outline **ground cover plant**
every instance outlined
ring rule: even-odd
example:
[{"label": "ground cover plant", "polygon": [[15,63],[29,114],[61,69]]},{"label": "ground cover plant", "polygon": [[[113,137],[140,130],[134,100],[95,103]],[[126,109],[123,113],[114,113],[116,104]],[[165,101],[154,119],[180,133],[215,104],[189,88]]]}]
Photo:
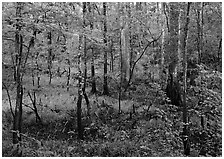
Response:
[{"label": "ground cover plant", "polygon": [[3,157],[118,157],[214,157],[222,155],[222,73],[221,67],[222,45],[221,27],[222,7],[221,3],[195,2],[101,2],[3,2],[2,7],[3,18],[2,37],[2,153]]}]

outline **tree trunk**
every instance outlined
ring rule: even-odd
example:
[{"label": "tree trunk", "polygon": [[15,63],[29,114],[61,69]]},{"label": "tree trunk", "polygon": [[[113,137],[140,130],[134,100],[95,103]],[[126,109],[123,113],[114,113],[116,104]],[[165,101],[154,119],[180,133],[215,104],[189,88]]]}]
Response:
[{"label": "tree trunk", "polygon": [[184,77],[183,84],[184,86],[183,91],[183,125],[183,136],[184,154],[187,156],[191,155],[190,154],[190,146],[188,124],[189,126],[188,120],[188,116],[186,100],[187,81],[187,49],[186,44],[187,46],[188,27],[190,20],[189,16],[190,8],[190,2],[188,2],[187,5],[186,21],[184,30],[183,47],[183,61]]},{"label": "tree trunk", "polygon": [[[82,88],[82,92],[84,96],[86,102],[87,108],[87,116],[90,117],[90,106],[88,96],[87,96],[85,88],[86,88],[87,71],[87,52],[86,41],[86,37],[84,34],[83,39],[84,55],[84,78],[83,80],[84,84]],[[87,17],[86,18],[86,13],[87,9],[86,2],[83,2],[83,24],[84,28],[86,27],[86,23],[85,21]]]},{"label": "tree trunk", "polygon": [[163,15],[164,11],[163,2],[161,2],[160,5],[160,12],[162,19],[163,20],[159,23],[160,25],[160,27],[162,31],[161,47],[161,56],[160,71],[160,77],[163,82],[164,77],[163,79],[164,75],[163,77],[164,63],[165,47],[165,24],[164,26],[165,22],[165,17]]},{"label": "tree trunk", "polygon": [[[82,92],[83,92],[82,88],[84,84],[82,83],[84,82],[82,76],[81,58],[81,53],[80,53],[79,52],[78,63],[79,78],[78,81],[78,93],[77,108],[77,127],[78,135],[78,139],[82,140],[83,138],[83,134],[82,119],[82,100],[83,96]],[[82,41],[80,37],[79,38],[79,51],[81,52],[81,40]]]},{"label": "tree trunk", "polygon": [[127,54],[129,53],[128,58],[129,62],[129,66],[128,69],[129,67],[128,79],[130,78],[132,65],[133,65],[133,52],[132,37],[132,28],[131,23],[132,25],[131,11],[131,7],[130,3],[127,3],[127,4],[126,8],[127,6],[128,20],[128,34],[127,41],[128,39],[127,45],[128,49],[126,50],[128,51]]},{"label": "tree trunk", "polygon": [[201,64],[203,59],[203,22],[204,24],[203,20],[203,16],[204,12],[203,14],[204,7],[204,3],[202,1],[201,4],[201,12],[197,13],[199,14],[199,36],[198,34],[199,38],[198,36],[199,40],[200,45],[199,43],[200,48],[199,53],[199,57],[197,58],[199,58],[198,62],[199,60],[199,64]]},{"label": "tree trunk", "polygon": [[107,32],[107,17],[106,19],[107,6],[106,2],[103,2],[103,8],[104,22],[103,26],[104,30],[104,34],[103,32],[104,38],[105,49],[104,52],[104,80],[103,89],[103,93],[104,95],[108,95],[109,93],[107,79],[107,34],[106,36]]},{"label": "tree trunk", "polygon": [[111,72],[114,72],[114,62],[113,49],[113,41],[111,37],[110,51],[111,58],[110,69]]},{"label": "tree trunk", "polygon": [[170,54],[170,62],[168,71],[169,71],[167,83],[166,93],[167,95],[170,99],[172,104],[175,105],[180,106],[182,101],[181,102],[180,89],[180,85],[177,79],[177,67],[179,62],[178,55],[178,30],[179,26],[178,25],[179,9],[177,3],[172,3],[172,2],[168,5],[170,6],[169,23],[170,26],[169,27],[170,30],[169,35],[169,50],[168,50]]},{"label": "tree trunk", "polygon": [[67,87],[67,91],[69,91],[69,86],[71,73],[71,69],[70,60],[68,58],[68,66],[67,77],[67,81],[66,85]]},{"label": "tree trunk", "polygon": [[222,49],[222,37],[219,41],[218,52],[217,53],[218,57],[218,61],[221,62],[222,58],[222,54],[221,49],[222,51],[221,47]]},{"label": "tree trunk", "polygon": [[[92,46],[91,51],[92,51],[91,66],[91,87],[92,85],[91,93],[95,94],[97,92],[96,85],[95,74],[94,57],[95,59],[94,54],[94,48],[95,50],[94,46]],[[93,30],[93,25],[94,27],[93,23],[92,18],[94,14],[92,10],[92,8],[91,3],[88,3],[88,7],[91,18],[90,19],[90,29]]]},{"label": "tree trunk", "polygon": [[52,67],[52,51],[51,47],[52,41],[52,36],[51,38],[52,35],[50,30],[47,35],[48,40],[48,44],[50,48],[48,50],[48,69],[49,73],[48,71],[49,77],[49,86],[51,84],[52,78],[52,69],[51,71]]},{"label": "tree trunk", "polygon": [[17,51],[15,61],[16,71],[15,75],[16,83],[16,102],[15,113],[14,111],[15,117],[13,123],[13,145],[15,149],[15,150],[13,153],[13,155],[17,157],[21,157],[22,156],[21,141],[22,121],[22,114],[23,110],[22,107],[23,93],[23,89],[21,73],[22,58],[23,54],[22,52],[23,50],[22,45],[23,47],[23,39],[21,33],[21,25],[18,24],[21,23],[21,19],[22,5],[24,5],[20,2],[17,2],[16,5],[16,12],[17,22],[16,26],[15,45],[15,51]]}]

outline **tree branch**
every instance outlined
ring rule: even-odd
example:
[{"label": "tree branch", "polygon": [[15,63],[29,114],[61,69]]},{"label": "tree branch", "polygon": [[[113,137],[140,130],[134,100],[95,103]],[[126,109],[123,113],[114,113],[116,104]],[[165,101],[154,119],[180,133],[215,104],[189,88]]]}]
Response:
[{"label": "tree branch", "polygon": [[15,114],[13,112],[11,99],[8,88],[7,87],[3,81],[2,83],[6,90],[9,101],[10,106],[10,110],[12,114],[14,120],[15,117]]}]

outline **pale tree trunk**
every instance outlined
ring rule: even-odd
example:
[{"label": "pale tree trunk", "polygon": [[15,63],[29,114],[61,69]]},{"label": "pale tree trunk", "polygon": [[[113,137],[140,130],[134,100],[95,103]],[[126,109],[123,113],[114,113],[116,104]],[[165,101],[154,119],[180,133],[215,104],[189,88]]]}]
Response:
[{"label": "pale tree trunk", "polygon": [[[94,57],[95,59],[94,52],[95,48],[96,47],[92,46],[91,51],[92,51],[91,66],[91,79],[92,77],[91,82],[91,87],[92,85],[91,93],[93,93],[93,94],[97,92],[96,85],[95,74],[95,70]],[[90,17],[90,29],[93,30],[94,24],[93,19],[92,21],[94,14],[94,13],[92,9],[92,5],[89,1],[88,6]]]},{"label": "pale tree trunk", "polygon": [[199,60],[199,64],[202,63],[203,57],[203,29],[204,21],[203,18],[204,20],[203,16],[204,12],[203,14],[204,10],[203,12],[204,8],[204,4],[205,3],[201,2],[201,10],[200,25],[200,53]]},{"label": "pale tree trunk", "polygon": [[195,11],[197,11],[197,45],[198,57],[198,61],[199,65],[201,63],[203,58],[202,59],[203,45],[203,12],[204,4],[202,1],[200,4],[200,10],[199,8]]},{"label": "pale tree trunk", "polygon": [[127,38],[127,53],[126,53],[128,57],[128,59],[127,57],[129,63],[128,66],[128,77],[127,75],[128,79],[129,79],[131,75],[131,70],[133,63],[133,54],[132,39],[132,25],[131,27],[132,22],[131,11],[131,7],[130,2],[128,2],[126,8],[127,6],[128,22],[128,28],[127,33],[128,31]]},{"label": "pale tree trunk", "polygon": [[[182,25],[181,26],[182,22],[181,20],[182,18],[182,10],[180,5],[179,12],[179,17],[178,22],[179,20],[178,33],[178,59],[181,59],[181,55],[182,49],[181,51],[182,45],[181,47],[182,33],[181,35],[182,31],[181,29]],[[180,71],[179,69],[177,70]],[[179,62],[178,64],[180,64]],[[181,67],[177,67],[179,68]]]},{"label": "pale tree trunk", "polygon": [[108,51],[107,46],[107,16],[106,18],[107,14],[107,6],[106,2],[103,2],[103,12],[104,20],[103,24],[104,32],[103,30],[104,42],[105,46],[104,51],[104,80],[103,89],[103,93],[104,95],[108,95],[109,93],[108,85],[107,80],[107,49]]},{"label": "pale tree trunk", "polygon": [[163,73],[164,67],[164,63],[165,47],[165,20],[166,20],[163,14],[164,14],[164,6],[163,2],[160,2],[160,5],[158,6],[160,10],[161,21],[159,23],[162,33],[161,44],[161,56],[160,71],[160,77],[163,82],[164,77],[163,79],[164,76]]},{"label": "pale tree trunk", "polygon": [[22,156],[21,141],[22,121],[22,111],[23,111],[22,107],[23,89],[21,72],[21,68],[23,57],[23,47],[22,49],[23,43],[23,39],[21,33],[21,25],[18,24],[21,23],[21,19],[22,15],[21,14],[23,6],[23,3],[19,2],[17,2],[16,5],[16,12],[17,22],[16,26],[15,45],[16,56],[15,59],[15,66],[16,70],[15,72],[16,92],[16,105],[14,115],[15,113],[13,124],[13,143],[14,149],[13,156],[20,157]]},{"label": "pale tree trunk", "polygon": [[183,68],[184,72],[183,89],[183,132],[182,136],[184,148],[184,153],[187,157],[188,156],[190,155],[190,146],[189,131],[188,124],[189,126],[188,117],[188,113],[186,100],[187,88],[187,46],[186,48],[187,43],[188,31],[188,27],[190,20],[189,16],[190,8],[190,4],[192,4],[188,2],[187,5],[186,21],[184,29],[183,46]]}]

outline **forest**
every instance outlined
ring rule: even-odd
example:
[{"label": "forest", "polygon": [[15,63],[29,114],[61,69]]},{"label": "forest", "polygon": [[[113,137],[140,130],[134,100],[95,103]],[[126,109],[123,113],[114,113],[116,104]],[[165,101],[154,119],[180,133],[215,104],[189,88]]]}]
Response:
[{"label": "forest", "polygon": [[222,2],[216,2],[2,2],[2,93],[2,157],[9,157],[217,157],[222,156]]}]

